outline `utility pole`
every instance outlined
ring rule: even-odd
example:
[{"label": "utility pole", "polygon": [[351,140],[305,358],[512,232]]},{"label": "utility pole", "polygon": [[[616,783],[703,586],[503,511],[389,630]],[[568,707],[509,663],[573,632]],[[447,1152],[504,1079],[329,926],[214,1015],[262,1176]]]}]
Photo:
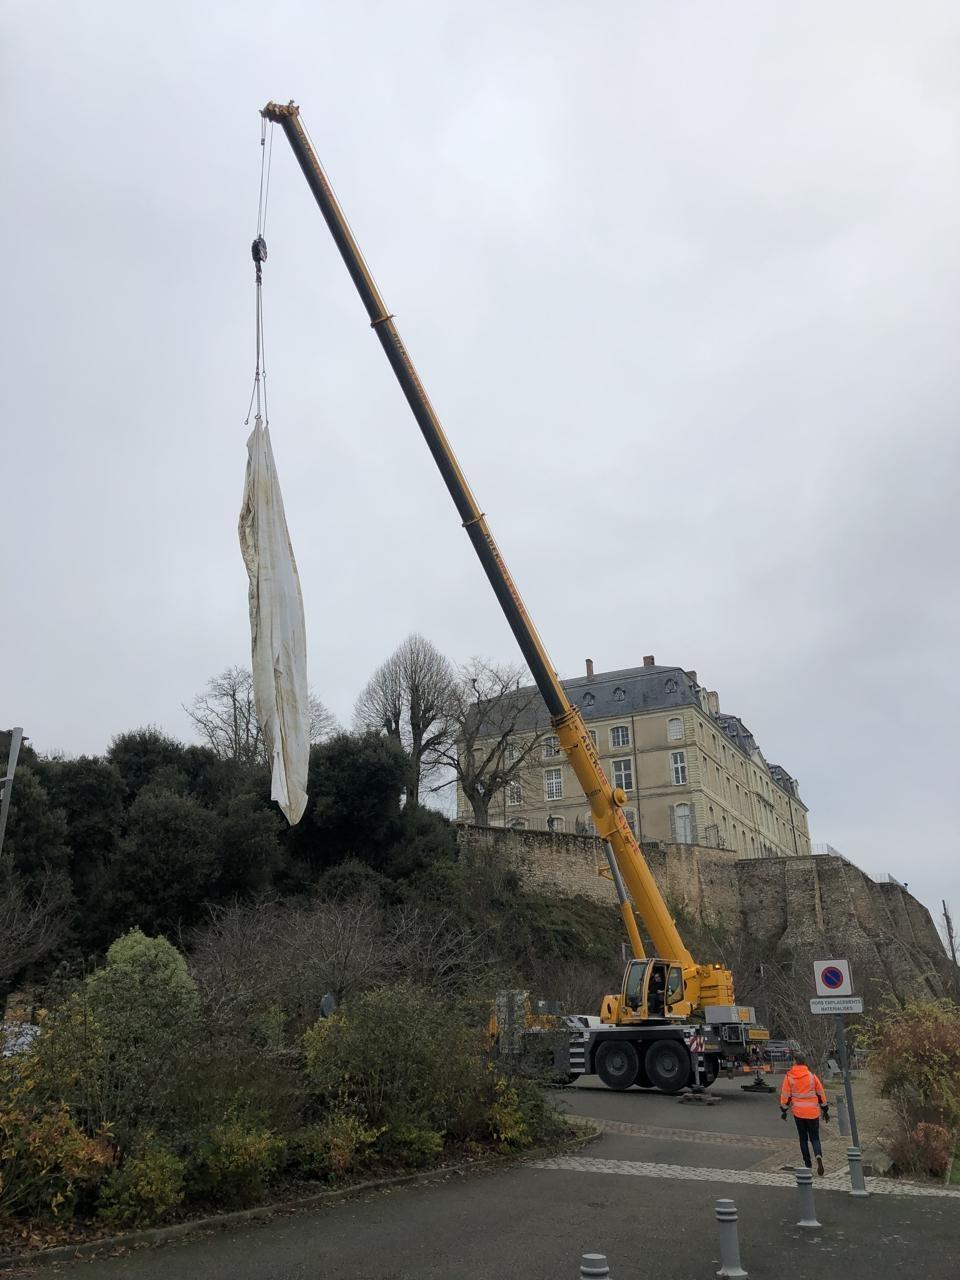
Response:
[{"label": "utility pole", "polygon": [[958,960],[956,942],[952,918],[946,901],[942,900],[943,913],[949,949],[950,954],[954,964],[958,965]]},{"label": "utility pole", "polygon": [[23,731],[21,727],[16,727],[11,730],[0,732],[0,747],[7,745],[7,763],[5,775],[0,780],[0,869],[3,865],[2,849],[16,765],[23,738]]}]

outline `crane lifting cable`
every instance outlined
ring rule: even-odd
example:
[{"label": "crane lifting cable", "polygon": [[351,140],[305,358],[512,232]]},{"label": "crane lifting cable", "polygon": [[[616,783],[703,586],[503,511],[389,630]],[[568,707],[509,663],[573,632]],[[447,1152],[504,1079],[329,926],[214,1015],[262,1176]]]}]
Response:
[{"label": "crane lifting cable", "polygon": [[309,758],[309,717],[305,627],[302,594],[271,444],[267,411],[262,299],[262,268],[267,256],[265,231],[272,133],[267,151],[265,121],[261,131],[261,170],[257,233],[252,246],[256,286],[256,363],[253,389],[245,423],[254,415],[254,427],[247,441],[248,458],[239,527],[240,546],[248,574],[253,682],[256,710],[271,766],[271,798],[275,800],[291,825],[298,823],[308,802],[306,789]]}]

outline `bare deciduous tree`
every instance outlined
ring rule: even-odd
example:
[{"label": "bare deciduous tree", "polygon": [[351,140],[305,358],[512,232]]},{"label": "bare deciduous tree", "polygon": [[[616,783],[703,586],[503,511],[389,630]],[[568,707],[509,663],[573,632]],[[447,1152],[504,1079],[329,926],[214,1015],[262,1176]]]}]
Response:
[{"label": "bare deciduous tree", "polygon": [[410,905],[402,905],[393,914],[384,948],[393,980],[401,979],[424,985],[443,998],[492,989],[494,985],[494,968],[485,946],[490,930],[471,930],[451,914],[430,914]]},{"label": "bare deciduous tree", "polygon": [[322,999],[329,992],[339,1003],[372,986],[406,980],[430,987],[440,998],[493,987],[483,932],[469,929],[455,916],[433,914],[405,905],[389,912],[373,897],[317,899],[306,903],[270,901],[211,908],[209,923],[190,937],[191,971],[201,995],[204,1010],[220,1030],[239,1031],[245,1026],[276,1026],[278,1041],[298,1036],[320,1016]]},{"label": "bare deciduous tree", "polygon": [[206,1008],[223,1025],[236,1025],[261,1019],[272,1009],[282,1010],[283,1018],[297,1034],[318,1018],[323,996],[330,992],[338,1002],[358,990],[377,983],[386,973],[382,951],[383,924],[379,905],[367,898],[317,902],[308,903],[268,902],[212,908],[208,925],[198,931],[193,939],[191,966]]},{"label": "bare deciduous tree", "polygon": [[355,710],[355,722],[358,729],[385,732],[403,746],[409,757],[407,804],[418,804],[421,785],[438,750],[449,739],[449,712],[451,693],[455,683],[453,669],[449,661],[424,637],[412,633],[375,672],[357,699]]},{"label": "bare deciduous tree", "polygon": [[449,728],[446,737],[433,748],[433,764],[448,767],[460,784],[478,825],[488,825],[490,804],[496,795],[512,784],[523,786],[540,754],[544,738],[551,732],[539,691],[533,686],[521,686],[523,667],[498,666],[476,658],[460,669],[449,698]]},{"label": "bare deciduous tree", "polygon": [[[225,669],[220,675],[209,678],[205,691],[195,697],[190,707],[184,707],[204,742],[222,759],[232,759],[247,765],[263,763],[267,756],[261,728],[256,714],[252,674],[248,668],[237,666]],[[310,744],[322,741],[333,733],[338,726],[334,716],[314,694],[309,694]]]},{"label": "bare deciduous tree", "polygon": [[5,987],[20,970],[46,956],[64,940],[68,926],[69,916],[66,908],[69,901],[69,892],[62,878],[48,872],[36,890],[28,890],[14,871],[8,869],[0,874],[0,988]]}]

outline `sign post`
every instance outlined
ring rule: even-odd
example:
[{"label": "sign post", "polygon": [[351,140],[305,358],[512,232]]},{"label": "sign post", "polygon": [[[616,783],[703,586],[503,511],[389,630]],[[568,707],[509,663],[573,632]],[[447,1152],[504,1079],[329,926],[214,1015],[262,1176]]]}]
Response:
[{"label": "sign post", "polygon": [[22,727],[16,727],[11,730],[0,733],[0,746],[6,746],[7,752],[6,776],[0,778],[0,866],[2,866],[2,850],[8,812],[18,757],[23,737]]},{"label": "sign post", "polygon": [[814,962],[815,980],[818,998],[811,999],[811,1011],[816,1014],[831,1014],[835,1017],[836,1033],[849,1120],[852,1147],[848,1155],[855,1152],[857,1177],[854,1171],[854,1162],[851,1160],[851,1179],[854,1195],[866,1195],[860,1165],[860,1144],[855,1112],[845,1032],[844,1013],[863,1013],[863,999],[854,996],[848,960],[823,960]]},{"label": "sign post", "polygon": [[837,1013],[837,1042],[840,1047],[840,1068],[844,1076],[844,1093],[846,1093],[846,1107],[847,1113],[850,1117],[850,1134],[856,1148],[860,1148],[860,1135],[856,1130],[856,1111],[854,1111],[854,1094],[850,1082],[850,1063],[847,1059],[846,1052],[846,1030],[844,1026],[844,1015]]}]

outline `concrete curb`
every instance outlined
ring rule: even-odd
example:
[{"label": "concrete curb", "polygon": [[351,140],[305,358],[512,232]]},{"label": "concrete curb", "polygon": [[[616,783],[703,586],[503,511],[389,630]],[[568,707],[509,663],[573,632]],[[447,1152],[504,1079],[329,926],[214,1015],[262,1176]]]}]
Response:
[{"label": "concrete curb", "polygon": [[[489,1156],[473,1162],[449,1165],[423,1171],[371,1180],[339,1188],[328,1188],[305,1197],[209,1216],[167,1226],[147,1229],[60,1246],[14,1254],[0,1255],[0,1271],[78,1259],[99,1253],[146,1243],[161,1244],[175,1239],[270,1217],[288,1211],[307,1209],[367,1192],[396,1186],[425,1183],[454,1174],[466,1175],[498,1168],[505,1168],[583,1147],[603,1136],[600,1128],[593,1125],[589,1131],[585,1131],[555,1146],[534,1148],[522,1153]],[[586,1130],[587,1126],[579,1119],[574,1127]]]}]

